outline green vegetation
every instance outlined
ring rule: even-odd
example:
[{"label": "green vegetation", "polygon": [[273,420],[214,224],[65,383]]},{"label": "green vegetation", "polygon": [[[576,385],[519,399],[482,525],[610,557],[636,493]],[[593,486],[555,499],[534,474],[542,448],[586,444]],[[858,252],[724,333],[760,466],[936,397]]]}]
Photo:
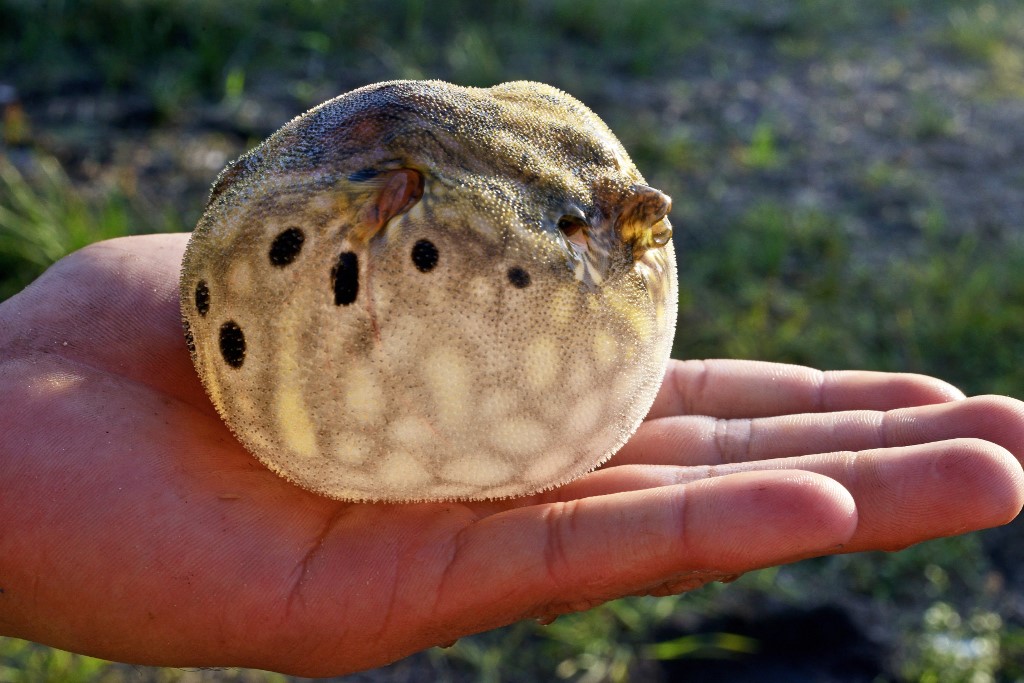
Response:
[{"label": "green vegetation", "polygon": [[[74,189],[56,159],[44,156],[38,157],[30,174],[26,175],[5,157],[0,156],[0,274],[0,299],[5,299],[19,291],[54,261],[69,253],[94,242],[145,230],[139,230],[141,220],[122,194],[113,192],[91,201]],[[149,226],[153,230],[159,226]]]},{"label": "green vegetation", "polygon": [[83,683],[95,680],[110,665],[103,660],[77,655],[54,649],[41,647],[25,641],[6,638],[0,640],[0,680],[4,683],[27,683],[41,680],[54,681],[58,680],[70,683]]},{"label": "green vegetation", "polygon": [[[439,77],[479,86],[518,77],[548,81],[581,97],[609,121],[653,184],[672,194],[680,267],[680,321],[675,356],[760,358],[829,368],[856,367],[924,372],[947,378],[971,393],[994,392],[1024,397],[1024,273],[1023,206],[1006,214],[1018,222],[985,231],[966,224],[959,197],[937,189],[942,175],[889,147],[963,144],[964,107],[1024,98],[1024,7],[1014,0],[882,0],[870,3],[800,0],[781,3],[651,0],[512,0],[508,2],[397,0],[219,3],[196,0],[0,0],[0,85],[14,85],[25,106],[5,102],[0,150],[0,300],[15,294],[60,256],[93,241],[130,233],[188,229],[204,199],[202,185],[171,193],[126,163],[115,174],[97,175],[79,156],[101,165],[118,156],[97,140],[167,127],[173,135],[218,134],[235,154],[270,130],[251,111],[270,101],[293,113],[352,86],[387,78]],[[526,622],[431,651],[421,658],[435,680],[564,680],[588,682],[640,680],[658,662],[757,656],[760,643],[747,635],[723,631],[685,633],[694,620],[721,614],[728,603],[806,605],[831,597],[868,602],[891,623],[894,679],[945,682],[1024,679],[1024,623],[1004,615],[1000,590],[989,582],[993,567],[977,534],[923,544],[897,554],[839,556],[751,574],[728,586],[714,585],[680,597],[624,600],[544,626]],[[883,55],[876,89],[897,91],[899,107],[867,111],[853,130],[863,154],[848,152],[827,170],[844,187],[809,200],[792,189],[808,182],[813,136],[809,120],[791,119],[784,105],[760,104],[726,122],[719,99],[742,104],[744,92],[790,74],[799,87],[824,87],[821,103],[848,95],[850,64],[870,63],[872,51],[898,50],[912,44],[922,63],[950,62],[958,73],[979,73],[978,85],[950,99],[919,83],[901,86],[920,67]],[[0,639],[0,683],[46,679],[76,681],[281,681],[284,677],[252,671],[181,671],[121,666],[10,639]],[[130,106],[140,119],[97,118],[86,124],[49,112],[76,98]],[[694,82],[709,76],[728,90],[702,92]],[[1007,188],[1024,183],[1019,165]]]},{"label": "green vegetation", "polygon": [[884,0],[854,6],[840,0],[794,0],[765,9],[754,3],[701,0],[554,0],[544,3],[521,0],[482,4],[466,0],[431,3],[421,0],[373,0],[338,3],[321,1],[257,0],[241,4],[183,0],[5,0],[0,6],[0,62],[40,90],[97,77],[109,89],[143,89],[165,115],[175,116],[199,98],[235,98],[269,72],[288,78],[295,89],[327,78],[386,70],[391,77],[421,78],[438,75],[468,84],[486,84],[501,78],[535,75],[562,82],[600,78],[606,68],[634,77],[667,73],[665,67],[731,35],[767,35],[780,49],[799,41],[819,45],[848,33],[902,21],[925,6],[948,12],[948,38],[960,51],[991,60],[1019,34],[1001,19],[1011,11],[1019,22],[1021,13],[1012,1],[959,3],[954,0]]},{"label": "green vegetation", "polygon": [[768,200],[749,209],[709,247],[682,254],[680,328],[674,355],[681,357],[709,357],[770,358],[825,368],[860,367],[929,373],[949,379],[971,393],[990,392],[1024,396],[1024,370],[1018,360],[1024,356],[1024,282],[1018,275],[1024,267],[1024,248],[984,244],[974,235],[948,236],[939,214],[922,216],[921,255],[910,258],[859,258],[856,247],[836,218],[817,211],[793,209]]}]

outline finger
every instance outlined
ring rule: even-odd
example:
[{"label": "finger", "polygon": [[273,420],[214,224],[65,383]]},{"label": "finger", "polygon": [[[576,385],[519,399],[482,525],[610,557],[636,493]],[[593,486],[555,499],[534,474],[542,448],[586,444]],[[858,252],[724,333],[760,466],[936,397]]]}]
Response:
[{"label": "finger", "polygon": [[857,451],[890,446],[901,446],[966,437],[982,439],[1002,446],[1024,461],[1024,403],[1007,397],[987,396],[931,405],[896,409],[886,412],[864,410],[833,413],[811,413],[761,418],[718,419],[699,416],[671,417],[647,421],[611,461],[610,465],[643,464],[703,465],[771,459],[843,450]]},{"label": "finger", "polygon": [[484,519],[464,530],[458,551],[444,579],[441,603],[452,603],[459,614],[450,618],[465,620],[467,608],[472,612],[469,630],[480,630],[521,618],[581,609],[621,596],[644,591],[673,580],[694,580],[694,585],[835,548],[848,540],[856,525],[856,515],[850,495],[833,481],[815,474],[796,472],[752,472],[675,486],[518,508]]},{"label": "finger", "polygon": [[1024,462],[1024,402],[1006,396],[977,396],[961,402],[892,411],[887,417],[886,437],[889,443],[900,444],[916,443],[961,437],[972,437],[986,440],[999,445],[1014,454],[1018,461]]},{"label": "finger", "polygon": [[724,418],[769,416],[796,413],[862,409],[885,410],[900,407],[946,402],[964,397],[961,392],[947,383],[923,375],[861,371],[821,371],[801,366],[742,360],[673,361],[669,363],[661,389],[648,415],[648,419],[677,415],[707,415]]},{"label": "finger", "polygon": [[559,495],[580,494],[601,495],[621,490],[686,484],[712,477],[755,471],[796,469],[818,473],[836,481],[852,494],[858,511],[857,530],[842,551],[898,549],[923,540],[1001,525],[1013,519],[1024,504],[1024,471],[1011,453],[999,445],[976,439],[956,439],[934,443],[854,452],[829,453],[802,457],[695,467],[645,466],[636,465],[611,468],[595,472],[574,483],[575,489],[559,490]]}]

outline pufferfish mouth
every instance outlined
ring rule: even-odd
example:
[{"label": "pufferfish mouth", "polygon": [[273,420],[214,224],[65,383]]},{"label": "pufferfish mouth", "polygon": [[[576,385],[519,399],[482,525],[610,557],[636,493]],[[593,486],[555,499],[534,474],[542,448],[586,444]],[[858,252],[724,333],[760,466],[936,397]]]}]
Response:
[{"label": "pufferfish mouth", "polygon": [[649,249],[664,247],[671,239],[672,229],[666,218],[672,206],[671,198],[658,190],[642,184],[634,184],[630,195],[625,200],[617,222],[617,231],[621,240],[631,247],[633,259],[637,262]]},{"label": "pufferfish mouth", "polygon": [[639,183],[631,186],[625,195],[614,202],[616,211],[593,226],[586,224],[578,231],[568,232],[559,224],[566,241],[575,278],[589,288],[599,287],[608,281],[630,272],[649,250],[665,247],[671,239],[672,229],[667,217],[673,203],[669,196],[651,187]]}]

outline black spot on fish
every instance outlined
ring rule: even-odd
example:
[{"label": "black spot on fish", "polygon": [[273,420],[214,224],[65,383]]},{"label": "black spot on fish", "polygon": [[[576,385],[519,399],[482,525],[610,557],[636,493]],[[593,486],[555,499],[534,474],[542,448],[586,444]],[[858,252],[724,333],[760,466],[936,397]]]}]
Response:
[{"label": "black spot on fish", "polygon": [[337,262],[332,269],[331,276],[335,305],[350,305],[357,299],[359,285],[359,273],[358,256],[353,252],[347,251],[340,254]]},{"label": "black spot on fish", "polygon": [[183,324],[186,344],[190,354],[194,357],[196,353],[196,349],[193,332],[192,334],[191,327],[187,320],[183,320]]},{"label": "black spot on fish", "polygon": [[412,261],[418,270],[425,273],[434,269],[438,263],[439,257],[439,252],[434,243],[426,239],[420,239],[413,246],[411,254]]},{"label": "black spot on fish", "polygon": [[515,265],[507,270],[507,276],[511,284],[515,287],[521,289],[525,288],[531,284],[531,279],[529,273],[524,269]]},{"label": "black spot on fish", "polygon": [[202,316],[204,316],[208,313],[210,305],[210,295],[207,283],[203,280],[199,280],[196,285],[194,297],[197,312]]},{"label": "black spot on fish", "polygon": [[235,368],[239,368],[243,365],[246,354],[246,346],[244,333],[236,322],[232,321],[223,323],[220,329],[220,350],[223,358],[228,365]]},{"label": "black spot on fish", "polygon": [[303,231],[296,227],[292,227],[285,230],[276,236],[269,250],[269,259],[272,265],[279,267],[284,267],[292,263],[298,256],[302,248],[305,239]]}]

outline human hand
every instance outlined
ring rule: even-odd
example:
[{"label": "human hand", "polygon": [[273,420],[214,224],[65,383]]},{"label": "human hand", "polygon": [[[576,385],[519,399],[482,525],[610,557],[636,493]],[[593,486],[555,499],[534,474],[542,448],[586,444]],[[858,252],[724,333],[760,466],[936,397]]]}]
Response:
[{"label": "human hand", "polygon": [[214,412],[191,366],[178,319],[177,271],[187,234],[124,238],[94,245],[58,263],[26,291],[0,305],[0,632],[114,660],[177,666],[248,666],[306,675],[330,675],[378,666],[426,647],[525,618],[585,609],[622,595],[678,592],[750,570],[822,554],[903,547],[919,541],[1004,523],[1016,516],[1024,499],[1024,476],[1016,458],[1024,457],[1024,403],[998,397],[964,399],[953,387],[927,377],[863,372],[821,373],[801,367],[735,361],[673,362],[648,420],[609,465],[556,490],[520,499],[482,503],[350,504],[322,498],[293,486],[265,469],[241,448]]}]

